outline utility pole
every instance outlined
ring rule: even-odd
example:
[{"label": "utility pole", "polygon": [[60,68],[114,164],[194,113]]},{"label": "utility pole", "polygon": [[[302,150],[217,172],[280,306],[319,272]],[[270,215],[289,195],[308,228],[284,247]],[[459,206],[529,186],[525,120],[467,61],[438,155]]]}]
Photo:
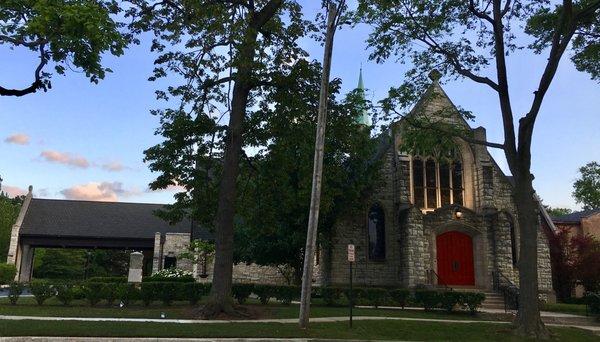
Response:
[{"label": "utility pole", "polygon": [[307,328],[310,315],[310,306],[314,260],[314,256],[316,243],[322,180],[323,161],[328,98],[329,92],[329,83],[333,45],[334,36],[338,23],[339,15],[344,7],[344,0],[340,0],[337,6],[330,2],[328,6],[327,27],[324,48],[323,67],[319,103],[317,128],[315,144],[314,167],[313,171],[311,201],[304,258],[301,299],[299,322],[300,328]]}]

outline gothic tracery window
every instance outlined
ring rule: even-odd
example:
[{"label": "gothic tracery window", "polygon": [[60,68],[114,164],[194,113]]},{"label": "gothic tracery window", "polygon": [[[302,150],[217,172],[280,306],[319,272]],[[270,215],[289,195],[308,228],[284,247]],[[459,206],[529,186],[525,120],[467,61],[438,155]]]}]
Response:
[{"label": "gothic tracery window", "polygon": [[385,259],[385,216],[382,207],[378,204],[374,204],[370,209],[368,215],[368,240],[369,244],[368,246],[369,258],[371,260],[381,260]]},{"label": "gothic tracery window", "polygon": [[463,205],[463,171],[462,164],[456,157],[453,161],[445,160],[438,161],[432,158],[413,157],[412,160],[412,196],[413,204],[419,208],[426,209],[432,209],[451,204]]}]

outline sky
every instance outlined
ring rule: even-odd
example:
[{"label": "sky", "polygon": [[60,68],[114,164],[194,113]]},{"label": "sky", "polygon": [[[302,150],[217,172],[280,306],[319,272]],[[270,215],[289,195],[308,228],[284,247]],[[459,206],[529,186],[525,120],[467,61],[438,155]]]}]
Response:
[{"label": "sky", "polygon": [[[162,141],[154,133],[160,121],[148,112],[162,104],[155,100],[154,91],[165,83],[149,82],[155,56],[149,52],[149,36],[143,36],[141,45],[130,47],[122,57],[104,56],[104,64],[114,71],[98,84],[91,84],[82,74],[68,71],[66,76],[53,75],[51,90],[21,97],[0,97],[0,175],[3,179],[2,190],[13,195],[25,193],[28,186],[33,185],[35,197],[155,203],[171,203],[176,189],[151,192],[147,185],[156,177],[143,161],[143,150]],[[532,150],[532,171],[535,176],[534,185],[544,203],[556,207],[579,208],[571,195],[578,168],[591,161],[600,161],[600,86],[587,75],[577,71],[566,57],[561,64],[543,105],[535,129]],[[344,92],[352,90],[357,84],[359,69],[362,63],[365,85],[372,100],[377,101],[385,97],[390,87],[401,83],[407,66],[393,61],[380,64],[370,61],[365,41],[371,29],[364,24],[353,28],[345,28],[336,34],[331,76],[342,79]],[[486,128],[489,141],[502,142],[502,126],[497,97],[489,88],[469,81],[451,81],[442,86],[453,102],[477,115],[472,127],[482,126]],[[530,104],[545,61],[545,55],[537,56],[523,50],[510,56],[508,62],[512,101],[516,113],[524,113]],[[31,84],[36,61],[35,56],[24,50],[12,50],[0,45],[0,82],[4,87],[15,88]],[[310,53],[310,59],[322,60],[322,46],[308,39],[303,39],[301,45]],[[302,1],[307,18],[313,18],[320,1]],[[508,173],[502,151],[490,150],[500,166]]]}]

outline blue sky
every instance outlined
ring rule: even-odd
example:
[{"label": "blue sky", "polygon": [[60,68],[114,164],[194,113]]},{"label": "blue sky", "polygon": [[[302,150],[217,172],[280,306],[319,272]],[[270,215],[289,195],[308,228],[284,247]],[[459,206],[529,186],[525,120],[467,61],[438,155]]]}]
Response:
[{"label": "blue sky", "polygon": [[[143,162],[143,150],[161,141],[154,134],[159,119],[149,114],[149,110],[160,105],[155,99],[154,91],[160,85],[146,81],[153,68],[154,57],[149,51],[149,39],[142,39],[142,45],[130,47],[122,57],[105,56],[104,61],[115,72],[95,86],[81,74],[70,72],[65,76],[54,76],[52,90],[18,98],[0,97],[0,175],[4,178],[3,189],[15,193],[33,185],[36,196],[50,198],[76,198],[167,203],[172,201],[173,190],[149,193],[146,186],[154,177]],[[535,131],[533,150],[534,185],[546,204],[578,208],[571,196],[573,182],[578,168],[589,161],[600,160],[600,93],[598,83],[591,81],[588,75],[576,71],[568,59],[564,59],[543,105]],[[363,63],[365,84],[373,100],[383,99],[390,87],[401,82],[406,67],[393,62],[378,64],[368,61],[365,39],[370,31],[368,27],[360,26],[353,29],[345,28],[336,35],[332,76],[343,79],[345,92],[356,86],[360,64]],[[444,88],[454,103],[473,112],[477,116],[473,126],[485,126],[490,141],[503,141],[497,97],[487,87],[468,81],[447,83]],[[525,113],[530,103],[546,57],[533,55],[525,51],[510,56],[509,65],[513,105],[516,113]],[[13,88],[30,85],[36,58],[28,52],[0,47],[0,85]],[[313,59],[321,60],[322,48],[306,38],[302,43]],[[321,2],[305,0],[305,11],[311,19]],[[505,162],[500,151],[491,151],[501,166],[506,170]]]}]

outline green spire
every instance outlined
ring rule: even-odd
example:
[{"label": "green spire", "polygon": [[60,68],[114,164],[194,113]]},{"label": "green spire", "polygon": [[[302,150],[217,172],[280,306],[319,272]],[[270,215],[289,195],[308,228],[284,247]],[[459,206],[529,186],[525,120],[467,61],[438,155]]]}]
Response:
[{"label": "green spire", "polygon": [[[358,116],[357,115],[356,121],[358,124],[366,126],[371,126],[371,120],[367,112],[366,108],[363,108]],[[361,65],[358,82],[357,89],[361,98],[361,100],[365,100],[365,89],[363,80],[362,69],[362,65]]]}]

